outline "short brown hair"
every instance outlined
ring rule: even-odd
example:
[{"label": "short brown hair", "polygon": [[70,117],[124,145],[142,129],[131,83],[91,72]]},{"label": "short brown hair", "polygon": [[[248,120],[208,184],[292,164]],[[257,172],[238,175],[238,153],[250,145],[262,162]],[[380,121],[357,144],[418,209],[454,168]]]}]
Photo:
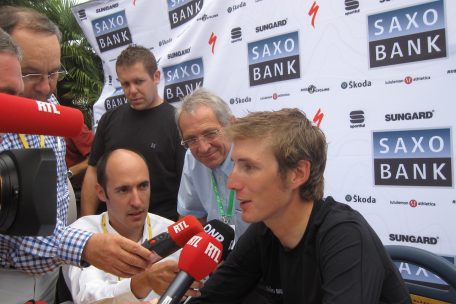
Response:
[{"label": "short brown hair", "polygon": [[151,77],[152,77],[157,69],[157,62],[152,52],[148,49],[144,47],[139,45],[131,44],[127,48],[123,50],[117,58],[116,65],[116,70],[121,66],[131,66],[137,63],[142,63],[145,69]]},{"label": "short brown hair", "polygon": [[277,161],[280,175],[284,178],[286,173],[290,170],[296,168],[300,160],[308,160],[311,164],[309,180],[299,188],[301,199],[308,200],[317,201],[323,198],[324,188],[324,173],[327,155],[327,145],[324,133],[306,117],[305,113],[298,109],[283,109],[278,111],[272,111],[254,112],[242,118],[238,118],[235,123],[227,128],[227,133],[234,141],[243,139],[260,138],[268,142],[271,147]]}]

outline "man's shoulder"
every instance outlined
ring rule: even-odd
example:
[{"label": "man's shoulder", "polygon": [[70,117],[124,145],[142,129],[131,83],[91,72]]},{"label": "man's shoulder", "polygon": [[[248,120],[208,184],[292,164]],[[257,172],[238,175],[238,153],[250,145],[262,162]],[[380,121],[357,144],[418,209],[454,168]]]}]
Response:
[{"label": "man's shoulder", "polygon": [[107,120],[114,116],[122,115],[128,110],[129,106],[129,104],[127,103],[125,103],[107,111],[101,116],[100,121],[103,120]]},{"label": "man's shoulder", "polygon": [[100,228],[101,214],[99,215],[92,215],[84,216],[79,218],[69,226],[73,227],[71,228],[76,228],[87,231],[96,233],[99,232]]},{"label": "man's shoulder", "polygon": [[154,236],[163,232],[167,232],[167,227],[175,223],[175,222],[164,217],[152,213],[148,213],[148,215],[150,219],[153,233]]}]

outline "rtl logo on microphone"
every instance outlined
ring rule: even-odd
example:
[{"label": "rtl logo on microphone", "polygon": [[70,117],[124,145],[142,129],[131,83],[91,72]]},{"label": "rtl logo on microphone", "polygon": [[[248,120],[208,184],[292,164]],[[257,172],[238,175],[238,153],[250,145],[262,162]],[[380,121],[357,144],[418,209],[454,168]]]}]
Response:
[{"label": "rtl logo on microphone", "polygon": [[[218,264],[221,260],[222,252],[218,247],[210,242],[208,242],[206,247],[204,251],[205,256],[206,255]],[[187,243],[187,245],[194,246],[192,247],[198,248],[200,244],[199,245],[200,241],[204,238],[198,235],[194,235]]]},{"label": "rtl logo on microphone", "polygon": [[41,112],[45,112],[54,114],[59,115],[61,114],[59,110],[57,109],[56,105],[47,102],[37,101],[36,102],[36,103],[38,107],[38,111]]},{"label": "rtl logo on microphone", "polygon": [[184,219],[184,221],[176,223],[176,224],[172,226],[172,228],[176,234],[181,232],[184,231],[190,227],[185,221]]}]

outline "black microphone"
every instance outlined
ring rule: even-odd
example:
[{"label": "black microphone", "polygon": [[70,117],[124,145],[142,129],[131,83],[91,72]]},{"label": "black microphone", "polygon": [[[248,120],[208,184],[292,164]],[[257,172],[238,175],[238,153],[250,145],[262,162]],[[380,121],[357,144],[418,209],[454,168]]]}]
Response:
[{"label": "black microphone", "polygon": [[223,245],[223,253],[222,260],[225,260],[234,247],[234,241],[235,233],[232,227],[228,225],[217,219],[214,219],[206,223],[204,227],[205,232],[213,237]]},{"label": "black microphone", "polygon": [[154,253],[155,253],[152,259],[152,264],[172,254],[184,246],[187,241],[196,234],[202,232],[203,228],[200,222],[192,215],[188,215],[168,227],[168,232],[164,232],[145,242],[141,245]]},{"label": "black microphone", "polygon": [[200,281],[214,271],[217,265],[221,260],[223,249],[222,244],[208,234],[201,232],[191,238],[183,248],[178,264],[180,271],[164,293],[160,298],[158,304],[175,304],[179,303],[181,299],[194,281]]}]

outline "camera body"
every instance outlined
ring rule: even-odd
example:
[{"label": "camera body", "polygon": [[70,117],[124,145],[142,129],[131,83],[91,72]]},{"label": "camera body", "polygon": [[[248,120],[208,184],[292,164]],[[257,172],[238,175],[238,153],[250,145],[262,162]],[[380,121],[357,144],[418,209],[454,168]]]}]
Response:
[{"label": "camera body", "polygon": [[56,191],[57,173],[57,168],[55,155],[52,149],[47,148],[43,149],[27,149],[7,150],[0,153],[0,234],[23,236],[43,236],[52,235],[55,228],[56,220],[56,209],[57,195]]}]

